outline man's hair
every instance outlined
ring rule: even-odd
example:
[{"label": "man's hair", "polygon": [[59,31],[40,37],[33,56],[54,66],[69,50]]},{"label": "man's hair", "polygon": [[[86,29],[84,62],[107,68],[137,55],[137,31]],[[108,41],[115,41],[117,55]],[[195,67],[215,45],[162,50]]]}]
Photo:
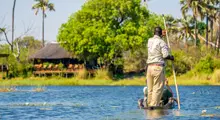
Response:
[{"label": "man's hair", "polygon": [[161,36],[162,34],[162,28],[158,26],[159,27],[155,27],[154,31],[154,35],[156,35]]}]

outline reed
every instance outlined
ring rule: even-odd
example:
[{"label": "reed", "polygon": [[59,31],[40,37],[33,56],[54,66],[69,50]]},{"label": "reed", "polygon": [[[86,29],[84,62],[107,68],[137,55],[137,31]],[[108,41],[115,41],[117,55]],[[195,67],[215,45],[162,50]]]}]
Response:
[{"label": "reed", "polygon": [[75,75],[76,78],[79,79],[87,79],[88,77],[88,72],[85,68],[83,69],[78,70],[76,74]]},{"label": "reed", "polygon": [[98,69],[97,71],[96,69],[95,75],[95,79],[99,79],[108,80],[112,80],[113,78],[112,72],[111,74],[107,69]]}]

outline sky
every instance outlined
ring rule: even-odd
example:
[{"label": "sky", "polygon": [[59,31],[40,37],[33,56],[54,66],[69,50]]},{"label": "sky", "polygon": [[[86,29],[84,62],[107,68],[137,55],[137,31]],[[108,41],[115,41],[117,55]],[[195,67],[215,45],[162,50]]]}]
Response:
[{"label": "sky", "polygon": [[[76,12],[81,9],[81,7],[85,2],[87,0],[50,0],[50,2],[55,4],[55,12],[46,12],[47,16],[45,20],[45,40],[49,42],[57,41],[56,40],[56,39],[60,26],[67,21],[70,15]],[[15,38],[21,36],[28,28],[32,28],[31,29],[27,34],[24,35],[29,35],[34,36],[36,40],[37,39],[41,40],[42,20],[41,13],[40,11],[38,15],[33,14],[36,13],[31,8],[34,3],[35,3],[34,0],[17,0],[15,16]],[[152,12],[159,14],[169,14],[175,17],[176,18],[180,18],[181,16],[179,0],[151,0],[149,1],[148,2],[148,9]],[[7,33],[10,41],[11,39],[11,30],[12,12],[13,0],[0,0],[0,27],[5,27],[8,29]],[[0,36],[1,40],[3,36]],[[0,44],[2,43],[1,41]]]}]

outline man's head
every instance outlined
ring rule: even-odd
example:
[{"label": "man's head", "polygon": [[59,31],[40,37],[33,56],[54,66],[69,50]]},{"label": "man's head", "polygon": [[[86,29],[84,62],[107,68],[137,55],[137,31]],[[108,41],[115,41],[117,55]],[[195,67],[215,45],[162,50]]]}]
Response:
[{"label": "man's head", "polygon": [[158,35],[158,36],[162,37],[162,28],[158,26],[159,27],[155,27],[154,31],[154,35]]}]

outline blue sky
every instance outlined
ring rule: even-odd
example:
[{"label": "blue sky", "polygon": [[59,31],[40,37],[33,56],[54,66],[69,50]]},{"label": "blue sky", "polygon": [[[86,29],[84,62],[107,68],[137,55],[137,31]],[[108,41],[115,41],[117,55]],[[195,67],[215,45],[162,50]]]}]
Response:
[{"label": "blue sky", "polygon": [[[68,19],[69,16],[73,13],[81,9],[81,7],[85,2],[87,0],[50,0],[50,2],[54,3],[56,11],[54,12],[47,12],[47,17],[45,20],[45,40],[50,41],[56,41],[56,37],[58,32],[58,30],[62,23],[65,23]],[[32,30],[26,35],[31,35],[35,37],[37,39],[41,39],[41,24],[42,18],[40,13],[36,16],[31,8],[34,3],[34,0],[17,0],[15,18],[15,37],[17,37],[24,33],[25,29],[26,29],[31,26]],[[181,16],[179,0],[150,0],[148,3],[148,7],[151,11],[156,13],[159,14],[170,14],[177,18],[180,18]],[[8,28],[8,35],[10,41],[11,39],[11,19],[13,0],[0,0],[0,27],[4,27]]]}]

